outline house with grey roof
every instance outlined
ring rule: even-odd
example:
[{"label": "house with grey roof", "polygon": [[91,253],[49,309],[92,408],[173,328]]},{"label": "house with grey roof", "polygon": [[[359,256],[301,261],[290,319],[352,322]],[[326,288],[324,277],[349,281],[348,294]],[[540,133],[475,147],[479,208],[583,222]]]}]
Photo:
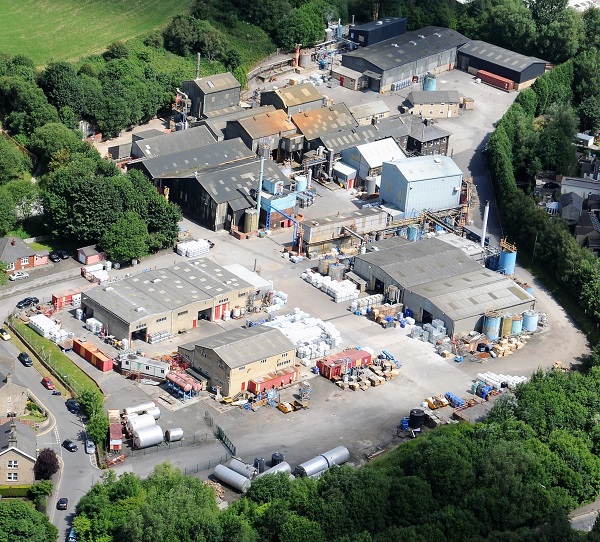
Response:
[{"label": "house with grey roof", "polygon": [[583,199],[580,195],[573,192],[569,192],[564,194],[561,194],[560,201],[561,210],[560,211],[562,219],[566,221],[570,225],[574,225],[578,223],[583,207]]},{"label": "house with grey roof", "polygon": [[390,113],[389,108],[383,101],[380,100],[348,107],[349,111],[360,126],[375,124],[380,120],[389,117]]},{"label": "house with grey roof", "polygon": [[43,266],[49,264],[49,252],[46,250],[35,249],[21,239],[16,237],[4,237],[0,239],[0,261],[6,262],[8,266],[7,273],[11,274],[16,271],[27,270],[37,267]]},{"label": "house with grey roof", "polygon": [[594,213],[587,211],[583,211],[580,216],[578,222],[575,227],[575,238],[580,246],[588,248],[592,252],[597,255],[600,255],[600,221]]},{"label": "house with grey roof", "polygon": [[413,91],[409,93],[406,100],[409,113],[424,118],[454,118],[458,117],[460,96],[457,90],[440,90],[438,91]]},{"label": "house with grey roof", "polygon": [[3,486],[30,485],[35,482],[34,467],[37,457],[36,431],[14,419],[0,425],[0,479]]}]

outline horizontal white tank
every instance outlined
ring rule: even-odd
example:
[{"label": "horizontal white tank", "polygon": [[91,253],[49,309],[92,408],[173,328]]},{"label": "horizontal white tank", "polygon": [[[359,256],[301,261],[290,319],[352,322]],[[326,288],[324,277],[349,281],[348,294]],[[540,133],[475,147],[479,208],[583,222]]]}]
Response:
[{"label": "horizontal white tank", "polygon": [[320,455],[327,460],[329,468],[346,463],[349,460],[350,454],[348,450],[345,446],[339,446]]},{"label": "horizontal white tank", "polygon": [[257,475],[257,479],[268,474],[275,474],[283,472],[291,474],[291,466],[286,462],[282,462],[278,464]]},{"label": "horizontal white tank", "polygon": [[150,408],[156,407],[156,403],[152,401],[149,401],[136,406],[126,407],[123,411],[124,414],[128,415],[134,413],[141,413],[149,409]]},{"label": "horizontal white tank", "polygon": [[155,425],[156,422],[153,416],[149,414],[144,414],[128,420],[126,424],[126,428],[129,433],[133,433],[143,428]]},{"label": "horizontal white tank", "polygon": [[157,420],[160,418],[160,409],[157,407],[151,407],[145,411],[145,414],[152,415],[156,421]]},{"label": "horizontal white tank", "polygon": [[236,458],[232,458],[229,464],[229,468],[235,472],[249,479],[254,478],[258,473],[257,469],[252,466],[248,465]]},{"label": "horizontal white tank", "polygon": [[329,468],[329,465],[325,457],[320,455],[299,465],[297,468],[298,473],[302,476],[310,477],[318,474],[323,472]]},{"label": "horizontal white tank", "polygon": [[241,492],[246,492],[250,488],[251,482],[249,479],[223,465],[216,465],[214,472],[214,476],[220,481]]},{"label": "horizontal white tank", "polygon": [[133,447],[136,449],[140,449],[159,444],[163,442],[163,433],[161,427],[157,425],[154,425],[142,428],[134,432],[133,437]]},{"label": "horizontal white tank", "polygon": [[165,438],[167,442],[174,442],[182,440],[184,434],[183,429],[179,428],[172,428],[174,429],[169,429],[165,431]]}]

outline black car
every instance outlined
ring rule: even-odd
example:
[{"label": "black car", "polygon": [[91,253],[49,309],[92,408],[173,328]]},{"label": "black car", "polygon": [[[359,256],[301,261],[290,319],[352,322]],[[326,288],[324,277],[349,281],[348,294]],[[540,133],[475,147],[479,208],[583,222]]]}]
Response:
[{"label": "black car", "polygon": [[78,449],[77,445],[72,441],[72,440],[68,439],[64,441],[63,440],[62,446],[66,449],[71,452],[76,452]]},{"label": "black car", "polygon": [[80,412],[80,407],[76,400],[71,398],[66,401],[65,404],[68,410],[72,413],[76,414]]},{"label": "black car", "polygon": [[61,249],[61,250],[54,251],[60,256],[60,258],[63,260],[69,259],[70,256],[69,255],[67,251]]},{"label": "black car", "polygon": [[67,510],[68,506],[68,499],[66,498],[60,498],[57,502],[57,509],[60,510]]},{"label": "black car", "polygon": [[33,364],[32,360],[29,355],[25,352],[21,352],[18,356],[19,361],[26,367],[31,367]]},{"label": "black car", "polygon": [[52,262],[56,262],[54,263],[61,261],[61,257],[57,251],[53,251],[49,253],[49,258]]},{"label": "black car", "polygon": [[37,305],[39,303],[39,299],[36,297],[28,297],[16,303],[16,307],[19,309],[29,308],[29,307]]}]

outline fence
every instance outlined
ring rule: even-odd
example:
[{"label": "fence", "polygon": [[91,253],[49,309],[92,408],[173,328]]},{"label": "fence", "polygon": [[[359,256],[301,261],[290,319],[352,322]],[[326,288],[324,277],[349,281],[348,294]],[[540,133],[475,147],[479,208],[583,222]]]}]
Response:
[{"label": "fence", "polygon": [[21,292],[30,292],[32,289],[50,284],[61,282],[73,278],[81,276],[81,270],[79,267],[71,269],[37,278],[31,281],[22,282],[9,288],[3,289],[0,292],[0,298],[8,297]]},{"label": "fence", "polygon": [[[123,448],[122,452],[127,457],[139,457],[158,452],[167,452],[173,449],[178,449],[190,446],[196,446],[209,441],[210,433],[205,433],[205,435],[197,435],[174,442],[164,442],[156,445],[141,449]],[[131,442],[131,439],[125,439]]]},{"label": "fence", "polygon": [[218,439],[222,442],[232,455],[233,456],[237,455],[236,454],[236,448],[230,440],[226,435],[220,426],[217,426],[217,430],[216,435]]},{"label": "fence", "polygon": [[213,468],[218,464],[222,464],[228,461],[232,456],[226,453],[225,455],[217,459],[209,460],[207,462],[201,463],[195,465],[184,467],[182,469],[185,475],[196,473],[203,471],[209,470]]}]

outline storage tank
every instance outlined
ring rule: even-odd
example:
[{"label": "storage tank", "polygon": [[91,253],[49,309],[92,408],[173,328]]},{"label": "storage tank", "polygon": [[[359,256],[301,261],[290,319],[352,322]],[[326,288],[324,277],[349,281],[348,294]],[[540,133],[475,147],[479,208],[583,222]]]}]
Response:
[{"label": "storage tank", "polygon": [[305,68],[309,66],[311,61],[311,54],[310,52],[305,50],[306,51],[301,51],[299,57],[299,67]]},{"label": "storage tank", "polygon": [[307,177],[302,175],[299,175],[295,177],[296,185],[296,191],[298,192],[302,192],[307,190],[307,186],[308,182]]},{"label": "storage tank", "polygon": [[537,329],[539,317],[538,313],[532,310],[527,311],[523,312],[523,319],[522,328],[524,331],[531,332],[536,331]]},{"label": "storage tank", "polygon": [[409,427],[412,429],[420,429],[424,425],[425,415],[423,409],[411,409],[409,416]]},{"label": "storage tank", "polygon": [[504,314],[503,316],[502,314],[501,332],[501,336],[506,337],[510,335],[511,334],[513,319],[513,314]]},{"label": "storage tank", "polygon": [[514,335],[521,333],[522,329],[523,319],[522,315],[514,314],[511,329],[511,334]]},{"label": "storage tank", "polygon": [[140,449],[156,445],[162,443],[164,439],[161,427],[157,425],[154,425],[142,428],[134,432],[133,437],[133,447],[136,449]]},{"label": "storage tank", "polygon": [[376,179],[374,176],[370,176],[366,178],[366,189],[367,195],[371,195],[375,194],[377,189],[376,184]]},{"label": "storage tank", "polygon": [[121,342],[123,350],[125,351],[129,349],[129,339],[124,338]]},{"label": "storage tank", "polygon": [[502,250],[500,253],[498,267],[498,271],[505,274],[510,275],[514,275],[515,271],[517,252]]},{"label": "storage tank", "polygon": [[501,318],[499,314],[495,312],[489,312],[484,314],[483,329],[483,333],[491,340],[496,340],[499,336],[500,332],[500,328]]},{"label": "storage tank", "polygon": [[327,460],[329,468],[346,463],[349,459],[350,455],[348,449],[344,446],[339,446],[320,455]]},{"label": "storage tank", "polygon": [[282,453],[277,452],[272,454],[271,463],[271,468],[285,461],[285,457],[283,453]]},{"label": "storage tank", "polygon": [[155,420],[158,420],[160,417],[160,409],[157,407],[153,407],[146,410],[145,414],[152,415]]},{"label": "storage tank", "polygon": [[126,424],[126,428],[128,433],[133,433],[141,429],[155,425],[155,418],[150,414],[144,414],[138,416],[134,418],[129,418]]},{"label": "storage tank", "polygon": [[192,390],[192,384],[177,374],[172,372],[166,374],[166,379],[174,384],[178,387],[184,392],[186,393]]},{"label": "storage tank", "polygon": [[344,277],[345,267],[343,264],[336,263],[338,264],[333,264],[329,266],[328,275],[331,279],[339,282],[343,281]]},{"label": "storage tank", "polygon": [[410,241],[416,241],[417,239],[418,230],[418,226],[419,225],[413,224],[407,226],[407,240]]},{"label": "storage tank", "polygon": [[310,477],[321,473],[328,469],[329,465],[326,458],[322,455],[317,456],[312,459],[301,464],[297,467],[297,471],[300,476]]},{"label": "storage tank", "polygon": [[423,81],[423,90],[426,91],[435,91],[437,87],[437,81],[436,76],[430,73],[427,73],[424,78]]},{"label": "storage tank", "polygon": [[320,258],[318,262],[318,271],[320,274],[327,275],[328,273],[329,267],[331,260],[330,260],[324,258]]},{"label": "storage tank", "polygon": [[222,465],[216,465],[213,475],[220,481],[241,492],[246,492],[250,488],[251,482],[249,479],[234,471]]},{"label": "storage tank", "polygon": [[145,411],[150,408],[155,407],[156,405],[153,401],[150,401],[143,403],[136,406],[126,407],[123,411],[124,414],[140,413]]},{"label": "storage tank", "polygon": [[254,468],[258,470],[258,473],[262,473],[265,472],[266,468],[266,464],[265,459],[261,457],[258,457],[254,459],[254,463],[253,464]]},{"label": "storage tank", "polygon": [[286,473],[291,474],[291,469],[290,465],[286,462],[281,462],[274,466],[257,475],[257,478],[259,478],[269,474],[276,474],[282,472]]},{"label": "storage tank", "polygon": [[258,474],[257,469],[239,460],[240,459],[232,458],[229,464],[229,469],[243,476],[248,479],[252,478]]},{"label": "storage tank", "polygon": [[165,431],[165,440],[168,442],[173,442],[180,441],[183,439],[183,435],[184,435],[183,429],[179,428],[172,428],[174,429],[169,429]]},{"label": "storage tank", "polygon": [[244,230],[246,233],[250,232],[257,231],[259,226],[259,213],[257,209],[252,208],[252,209],[245,209]]}]

